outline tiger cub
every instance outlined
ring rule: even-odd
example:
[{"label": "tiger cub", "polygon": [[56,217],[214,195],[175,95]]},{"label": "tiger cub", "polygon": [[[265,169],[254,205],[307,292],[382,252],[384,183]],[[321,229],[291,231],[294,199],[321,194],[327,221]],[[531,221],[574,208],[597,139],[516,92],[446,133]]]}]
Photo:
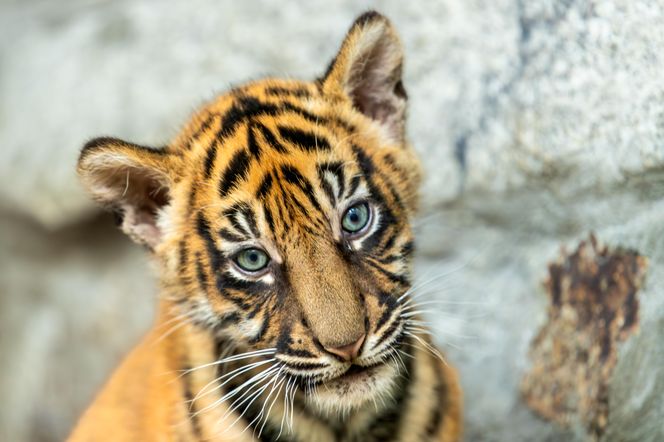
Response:
[{"label": "tiger cub", "polygon": [[112,138],[97,138],[84,145],[77,172],[94,199],[119,215],[122,230],[149,250],[159,269],[161,292],[155,324],[143,341],[129,354],[82,417],[69,441],[458,441],[461,436],[461,393],[455,369],[443,362],[417,315],[411,294],[413,239],[410,223],[416,209],[420,170],[417,157],[405,138],[406,93],[402,81],[403,48],[391,23],[377,12],[367,12],[356,20],[324,75],[313,82],[267,79],[240,86],[206,104],[167,147],[151,148]]}]

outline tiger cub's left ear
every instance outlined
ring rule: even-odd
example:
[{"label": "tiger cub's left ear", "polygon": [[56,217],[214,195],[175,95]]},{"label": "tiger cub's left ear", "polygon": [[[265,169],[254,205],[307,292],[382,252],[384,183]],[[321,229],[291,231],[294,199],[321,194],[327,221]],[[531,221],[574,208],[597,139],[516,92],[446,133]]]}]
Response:
[{"label": "tiger cub's left ear", "polygon": [[328,68],[322,79],[323,91],[329,94],[343,94],[350,98],[354,106],[365,115],[379,123],[386,129],[389,136],[397,142],[402,142],[404,138],[405,116],[407,96],[402,81],[403,49],[396,31],[388,19],[377,12],[371,11],[358,17],[347,34],[337,55]]},{"label": "tiger cub's left ear", "polygon": [[163,235],[160,219],[163,214],[163,210],[170,202],[173,185],[177,179],[177,157],[163,149],[155,149],[112,138],[103,137],[91,140],[84,147],[79,158],[77,170],[83,184],[97,202],[118,214],[121,219],[121,228],[132,240],[153,250],[161,242]]}]

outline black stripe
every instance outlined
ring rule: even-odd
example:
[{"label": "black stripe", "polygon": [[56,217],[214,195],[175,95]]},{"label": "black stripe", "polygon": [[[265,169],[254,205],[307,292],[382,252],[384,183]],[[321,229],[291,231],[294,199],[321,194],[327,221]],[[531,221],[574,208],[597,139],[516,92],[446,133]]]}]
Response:
[{"label": "black stripe", "polygon": [[403,245],[401,249],[401,255],[405,258],[410,258],[413,254],[415,250],[415,244],[413,240],[410,240]]},{"label": "black stripe", "polygon": [[385,276],[391,281],[406,286],[411,284],[407,276],[403,274],[399,274],[391,272],[385,269],[375,262],[370,258],[365,261],[365,262],[377,270]]},{"label": "black stripe", "polygon": [[268,329],[270,324],[270,320],[273,315],[265,312],[263,316],[263,320],[261,324],[261,328],[255,336],[249,339],[249,343],[253,345],[259,342],[264,336]]},{"label": "black stripe", "polygon": [[199,139],[206,131],[210,129],[214,120],[219,115],[215,113],[209,113],[198,128],[187,140],[183,146],[183,149],[190,150],[193,143]]},{"label": "black stripe", "polygon": [[270,129],[264,125],[260,123],[254,123],[254,127],[260,131],[263,138],[266,144],[273,149],[281,153],[286,153],[288,152],[287,148],[280,143]]},{"label": "black stripe", "polygon": [[265,204],[264,203],[263,208],[264,216],[269,228],[271,232],[275,232],[274,231],[275,226],[273,217],[272,212],[269,207]]},{"label": "black stripe", "polygon": [[244,204],[241,208],[241,212],[248,224],[252,234],[256,237],[260,237],[260,233],[258,228],[254,210],[248,205]]},{"label": "black stripe", "polygon": [[247,239],[232,232],[229,229],[225,228],[221,228],[218,233],[221,238],[227,241],[232,242],[241,242],[246,240]]},{"label": "black stripe", "polygon": [[[378,340],[374,345],[374,348],[378,348],[383,342],[392,336],[399,325],[399,321],[395,319],[392,323]],[[379,328],[378,326],[377,329]]]},{"label": "black stripe", "polygon": [[[267,300],[265,293],[269,286],[263,282],[259,281],[249,281],[237,278],[231,273],[227,271],[218,272],[218,273],[223,282],[224,289],[237,291],[240,296],[243,296],[243,309],[249,311],[257,302],[261,302],[261,296],[263,301]],[[236,299],[240,299],[238,296]]]},{"label": "black stripe", "polygon": [[[252,234],[257,237],[260,236],[258,231],[254,213],[250,206],[246,203],[241,202],[235,204],[223,212],[224,216],[228,218],[235,229],[243,234],[250,237]],[[249,229],[248,231],[245,226],[240,223],[238,219],[241,216],[247,222]]]},{"label": "black stripe", "polygon": [[434,396],[436,399],[436,404],[431,409],[431,415],[426,427],[426,433],[429,438],[433,438],[437,434],[439,434],[441,425],[443,421],[443,416],[447,408],[447,390],[444,375],[442,371],[441,363],[434,355],[430,355],[435,371],[437,381],[433,391],[435,391]]},{"label": "black stripe", "polygon": [[329,367],[329,365],[325,363],[306,363],[289,362],[284,364],[293,368],[293,369],[302,370],[311,370]]},{"label": "black stripe", "polygon": [[206,294],[208,289],[208,284],[207,277],[201,258],[201,253],[196,251],[196,258],[195,262],[197,279],[199,283],[200,289]]},{"label": "black stripe", "polygon": [[289,346],[279,351],[281,352],[280,353],[291,356],[295,356],[305,358],[317,359],[317,356],[305,349],[294,349]]},{"label": "black stripe", "polygon": [[394,311],[397,306],[397,302],[394,296],[384,292],[379,294],[379,304],[384,307],[383,313],[378,321],[376,326],[376,330],[379,330],[387,321],[392,315]]},{"label": "black stripe", "polygon": [[[329,198],[332,205],[333,205],[342,198],[345,190],[345,177],[343,163],[339,162],[328,162],[319,164],[317,168],[319,178],[321,186]],[[325,172],[330,172],[335,176],[338,186],[338,194],[335,195],[331,186],[325,178]]]},{"label": "black stripe", "polygon": [[254,125],[249,125],[247,128],[247,146],[252,156],[257,160],[259,160],[261,155],[261,148],[256,139]]},{"label": "black stripe", "polygon": [[271,172],[267,172],[263,177],[258,188],[256,192],[256,199],[264,200],[270,191],[272,187],[272,183],[273,179]]},{"label": "black stripe", "polygon": [[354,195],[354,194],[357,190],[361,181],[361,176],[354,176],[351,180],[350,187],[349,185],[348,195],[345,197],[349,198]]},{"label": "black stripe", "polygon": [[282,165],[282,171],[287,182],[294,184],[300,188],[304,193],[313,207],[325,218],[325,215],[315,196],[315,191],[310,181],[306,178],[295,168],[289,165]]},{"label": "black stripe", "polygon": [[[227,272],[223,272],[219,271],[225,263],[225,259],[220,251],[216,248],[216,244],[211,233],[210,225],[200,211],[197,218],[197,230],[198,234],[202,239],[205,242],[211,265],[212,271],[215,277],[215,285],[218,292],[224,297],[232,302],[243,310],[248,310],[250,307],[244,299],[234,296],[228,292],[228,288],[235,288],[234,284],[228,282],[235,278]],[[262,286],[257,283],[254,289]]]},{"label": "black stripe", "polygon": [[218,269],[221,265],[222,261],[222,257],[221,252],[217,249],[216,244],[210,230],[210,226],[201,211],[200,213],[199,211],[197,219],[197,232],[206,245],[207,250],[210,262],[213,269],[214,270]]},{"label": "black stripe", "polygon": [[193,402],[194,396],[191,390],[191,366],[185,365],[181,368],[185,371],[182,377],[183,394],[185,399],[184,406],[187,411],[187,414],[195,440],[202,440],[202,431],[196,410],[195,403]]},{"label": "black stripe", "polygon": [[186,237],[179,242],[179,267],[182,268],[186,266],[188,257],[188,249],[186,245],[187,237]]},{"label": "black stripe", "polygon": [[299,98],[303,98],[310,97],[311,94],[309,92],[306,88],[302,87],[287,88],[285,87],[274,86],[272,87],[268,87],[264,90],[267,95],[282,96],[294,96]]},{"label": "black stripe", "polygon": [[166,155],[169,153],[165,147],[155,148],[148,146],[132,143],[115,138],[109,137],[98,137],[87,142],[83,147],[80,154],[81,159],[91,151],[100,148],[106,148],[110,145],[117,147],[125,147],[161,155]]},{"label": "black stripe", "polygon": [[236,152],[230,161],[228,166],[224,173],[219,185],[219,193],[221,197],[225,197],[229,192],[238,182],[246,177],[250,160],[250,157],[245,149],[241,149],[237,152]]},{"label": "black stripe", "polygon": [[218,322],[214,325],[218,330],[224,328],[229,325],[233,324],[237,324],[241,319],[240,315],[236,312],[231,312],[225,314],[218,318]]},{"label": "black stripe", "polygon": [[204,175],[206,179],[210,177],[211,173],[217,153],[218,146],[218,142],[215,138],[212,143],[207,152],[204,164]]},{"label": "black stripe", "polygon": [[402,424],[402,420],[405,415],[408,408],[408,401],[413,400],[417,401],[418,397],[410,390],[412,371],[412,367],[415,362],[409,357],[405,357],[403,361],[405,368],[398,378],[398,383],[397,388],[393,391],[394,397],[391,402],[371,424],[367,432],[363,436],[362,441],[385,442],[393,441],[399,433],[399,429]]},{"label": "black stripe", "polygon": [[239,96],[230,108],[222,117],[222,121],[221,128],[217,134],[217,138],[222,139],[230,135],[234,132],[238,125],[247,120],[260,115],[276,115],[279,111],[278,107],[272,104],[260,102],[257,98],[249,96]]},{"label": "black stripe", "polygon": [[[392,236],[388,237],[384,245],[382,245],[380,249],[380,253],[385,253],[390,251],[393,247],[401,232],[402,231],[396,231],[394,232],[393,232]],[[391,226],[396,226],[395,224],[391,224]]]},{"label": "black stripe", "polygon": [[316,151],[326,151],[330,150],[330,145],[326,138],[310,132],[306,132],[296,128],[282,126],[278,126],[279,135],[287,142],[298,147],[302,150],[311,152]]}]

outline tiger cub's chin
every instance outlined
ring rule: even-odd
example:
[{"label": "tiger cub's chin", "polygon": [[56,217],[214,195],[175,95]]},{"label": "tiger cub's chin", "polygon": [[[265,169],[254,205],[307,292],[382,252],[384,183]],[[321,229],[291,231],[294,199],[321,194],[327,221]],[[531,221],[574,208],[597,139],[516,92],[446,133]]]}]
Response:
[{"label": "tiger cub's chin", "polygon": [[399,367],[393,361],[387,361],[371,367],[361,367],[353,365],[342,375],[322,383],[307,396],[307,402],[325,414],[345,413],[359,408],[370,403],[372,407],[385,404],[393,395],[400,373]]}]

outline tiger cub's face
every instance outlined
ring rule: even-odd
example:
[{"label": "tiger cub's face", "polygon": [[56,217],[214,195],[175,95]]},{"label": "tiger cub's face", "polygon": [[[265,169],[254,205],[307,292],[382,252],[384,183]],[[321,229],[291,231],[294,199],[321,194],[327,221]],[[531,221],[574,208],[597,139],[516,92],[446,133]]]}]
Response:
[{"label": "tiger cub's face", "polygon": [[270,79],[247,84],[215,99],[198,112],[174,141],[163,149],[153,149],[110,138],[98,138],[87,144],[81,155],[78,171],[94,197],[122,215],[122,228],[135,240],[148,246],[161,263],[163,285],[179,313],[195,324],[229,340],[242,351],[269,349],[281,374],[307,386],[311,401],[326,410],[357,406],[389,392],[397,376],[396,354],[403,334],[402,304],[410,283],[410,265],[413,242],[409,221],[415,209],[420,167],[404,136],[406,96],[401,80],[402,52],[398,38],[387,19],[371,13],[361,17],[352,27],[325,75],[314,83]]}]

